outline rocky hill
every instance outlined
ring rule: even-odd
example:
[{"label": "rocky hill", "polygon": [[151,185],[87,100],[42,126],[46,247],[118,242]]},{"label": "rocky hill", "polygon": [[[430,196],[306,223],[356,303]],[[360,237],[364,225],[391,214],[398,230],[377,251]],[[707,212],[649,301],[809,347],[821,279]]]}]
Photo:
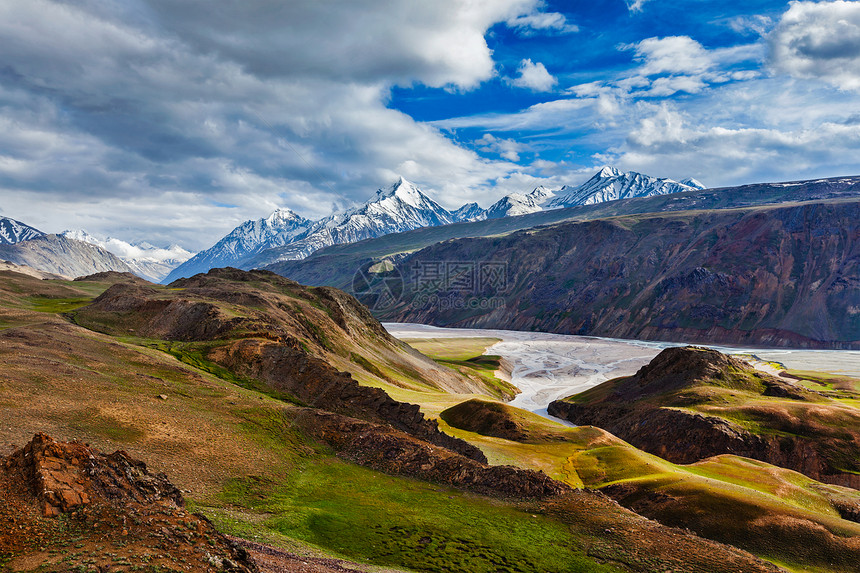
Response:
[{"label": "rocky hill", "polygon": [[58,442],[43,434],[37,434],[28,444],[0,461],[0,563],[14,572],[37,569],[45,571],[108,570],[119,571],[188,569],[202,572],[257,573],[258,568],[245,551],[217,531],[209,521],[186,510],[183,495],[164,475],[151,473],[144,464],[120,450],[108,456],[80,442]]},{"label": "rocky hill", "polygon": [[633,376],[611,380],[583,393],[551,403],[548,409],[550,413],[579,425],[593,425],[604,429],[639,448],[676,463],[690,463],[721,454],[732,454],[760,460],[805,474],[816,480],[860,489],[860,411],[848,401],[858,398],[857,392],[846,390],[825,395],[795,381],[774,377],[754,369],[741,360],[708,349],[689,347],[666,349]]},{"label": "rocky hill", "polygon": [[[416,405],[394,401],[381,389],[358,384],[348,370],[392,384],[392,377],[382,371],[397,366],[428,386],[463,392],[477,390],[476,383],[436,364],[389,336],[379,323],[352,297],[330,288],[310,290],[267,271],[244,271],[227,268],[175,282],[170,290],[123,283],[114,284],[88,306],[75,312],[76,323],[111,334],[129,334],[175,342],[166,349],[177,355],[210,362],[242,378],[262,381],[267,387],[302,403],[366,420],[388,424],[426,440],[478,460],[487,461],[479,449],[439,432],[435,421],[425,419]],[[336,364],[348,365],[347,373],[337,370]]]},{"label": "rocky hill", "polygon": [[[591,221],[563,223],[504,236],[442,242],[397,261],[396,271],[403,280],[403,295],[398,303],[376,313],[381,319],[448,326],[513,329],[651,340],[685,341],[816,348],[860,348],[860,202],[852,199],[752,208],[625,216]],[[436,281],[427,280],[420,269],[432,270],[448,260],[461,264]],[[504,275],[480,277],[481,271],[502,270]],[[474,273],[462,278],[455,273]]]}]

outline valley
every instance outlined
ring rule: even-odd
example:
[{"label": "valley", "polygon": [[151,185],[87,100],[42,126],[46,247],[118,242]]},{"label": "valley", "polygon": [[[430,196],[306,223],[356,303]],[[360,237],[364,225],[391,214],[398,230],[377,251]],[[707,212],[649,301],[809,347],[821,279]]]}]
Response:
[{"label": "valley", "polygon": [[[471,342],[460,334],[424,328],[435,336],[423,343],[408,329],[403,333],[438,364],[395,339],[350,297],[329,288],[308,288],[270,273],[225,269],[160,287],[125,274],[105,273],[79,281],[45,280],[4,270],[0,290],[0,353],[4,366],[0,435],[8,455],[40,431],[64,440],[79,438],[107,453],[120,448],[169,476],[194,511],[201,511],[224,532],[284,551],[293,559],[347,559],[351,568],[364,569],[360,562],[406,570],[533,571],[653,571],[655,567],[687,571],[777,571],[761,557],[796,571],[849,571],[860,550],[852,514],[860,499],[854,490],[825,484],[765,464],[755,472],[744,458],[719,458],[682,466],[644,452],[595,427],[569,427],[515,407],[516,401],[541,392],[524,384],[521,395],[506,379],[517,380],[518,359],[492,353],[494,345],[515,344],[528,356],[531,334],[519,333],[520,341],[503,340],[505,333],[485,332]],[[564,364],[594,340],[552,360],[566,377],[635,373],[658,349],[603,340],[581,364]],[[18,572],[41,553],[0,547],[5,565]],[[641,505],[670,483],[673,505]],[[645,519],[590,489],[599,489],[623,504],[666,525],[694,530],[698,536]],[[590,361],[605,355],[618,357],[611,369],[589,372]],[[45,555],[43,563],[87,563],[89,553],[80,551],[59,562]],[[82,547],[121,543],[104,534],[99,539],[81,536]],[[168,568],[182,554],[162,552],[161,565]],[[744,542],[751,531],[770,540],[765,545]],[[90,517],[81,513],[70,522],[87,529]],[[796,503],[778,496],[790,483]],[[808,540],[802,552],[785,538]],[[0,539],[14,539],[14,530],[2,530]],[[738,482],[740,467],[753,472]],[[51,518],[31,517],[46,528]],[[621,348],[636,349],[627,361]],[[743,506],[750,518],[736,519]],[[133,567],[131,555],[119,567]],[[28,507],[24,497],[14,507]]]}]

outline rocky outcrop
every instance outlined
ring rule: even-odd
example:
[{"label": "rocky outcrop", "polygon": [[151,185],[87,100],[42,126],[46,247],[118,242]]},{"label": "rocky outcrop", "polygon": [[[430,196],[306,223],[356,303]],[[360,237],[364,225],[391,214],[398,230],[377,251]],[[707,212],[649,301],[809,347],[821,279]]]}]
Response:
[{"label": "rocky outcrop", "polygon": [[329,413],[309,410],[298,417],[298,422],[306,432],[332,446],[338,453],[359,464],[392,474],[404,475],[431,482],[441,483],[487,495],[517,498],[547,498],[571,492],[572,488],[563,483],[550,478],[542,472],[522,469],[510,466],[493,466],[453,453],[449,449],[436,447],[403,432],[384,426]]},{"label": "rocky outcrop", "polygon": [[[688,347],[666,349],[631,377],[611,381],[572,398],[551,402],[548,413],[577,424],[598,426],[639,448],[673,462],[686,464],[719,454],[733,454],[760,460],[800,472],[819,481],[860,489],[860,412],[784,380],[756,371],[741,361],[712,350]],[[732,404],[727,401],[735,396],[743,396]],[[756,402],[754,406],[746,404],[747,400]]]},{"label": "rocky outcrop", "polygon": [[[181,492],[162,474],[151,474],[144,463],[121,451],[106,455],[80,442],[58,442],[44,434],[36,434],[28,444],[0,461],[0,493],[3,519],[0,519],[0,557],[10,561],[11,570],[18,570],[16,560],[44,565],[50,570],[51,554],[45,553],[45,547],[65,546],[73,541],[78,551],[67,559],[68,564],[92,554],[105,563],[88,562],[99,570],[116,567],[118,563],[129,567],[151,565],[163,567],[169,562],[185,562],[196,571],[217,571],[233,573],[256,573],[257,567],[245,551],[223,536],[204,517],[187,513]],[[65,516],[62,525],[55,517]]]},{"label": "rocky outcrop", "polygon": [[384,423],[428,442],[448,449],[473,460],[486,463],[486,457],[477,447],[439,431],[437,421],[424,418],[418,405],[395,401],[381,389],[359,385],[348,373],[339,372],[323,361],[306,354],[295,339],[284,339],[278,342],[255,339],[244,339],[214,349],[208,356],[211,360],[241,375],[262,380],[274,389],[292,394],[305,404],[333,412],[370,421]]}]

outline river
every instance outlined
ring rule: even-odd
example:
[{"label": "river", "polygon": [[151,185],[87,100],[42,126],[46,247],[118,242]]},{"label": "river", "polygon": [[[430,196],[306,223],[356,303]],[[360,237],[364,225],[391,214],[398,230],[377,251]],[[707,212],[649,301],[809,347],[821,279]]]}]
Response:
[{"label": "river", "polygon": [[[502,340],[486,350],[486,354],[500,355],[513,365],[512,383],[522,391],[510,404],[550,418],[545,410],[551,401],[583,391],[612,378],[633,374],[665,348],[685,345],[680,343],[626,340],[596,337],[485,329],[440,328],[421,324],[397,323],[384,323],[384,327],[396,338],[445,338],[488,337]],[[860,377],[860,351],[744,348],[706,345],[727,354],[741,355],[755,366],[770,372],[775,371],[767,362],[777,362],[789,369],[817,371],[856,377]]]}]

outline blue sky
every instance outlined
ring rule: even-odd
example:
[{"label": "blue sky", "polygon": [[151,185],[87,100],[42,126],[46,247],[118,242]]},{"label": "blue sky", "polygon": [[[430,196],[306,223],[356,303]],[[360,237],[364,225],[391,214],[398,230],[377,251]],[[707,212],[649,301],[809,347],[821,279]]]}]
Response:
[{"label": "blue sky", "polygon": [[449,209],[474,200],[486,207],[505,193],[580,183],[605,164],[662,177],[694,177],[711,186],[860,174],[860,2],[621,0],[558,2],[534,0],[465,1],[355,0],[209,2],[203,0],[0,0],[0,213],[53,233],[73,227],[126,239],[204,249],[244,220],[265,216],[278,207],[288,207],[312,219],[361,202],[402,174]]}]

